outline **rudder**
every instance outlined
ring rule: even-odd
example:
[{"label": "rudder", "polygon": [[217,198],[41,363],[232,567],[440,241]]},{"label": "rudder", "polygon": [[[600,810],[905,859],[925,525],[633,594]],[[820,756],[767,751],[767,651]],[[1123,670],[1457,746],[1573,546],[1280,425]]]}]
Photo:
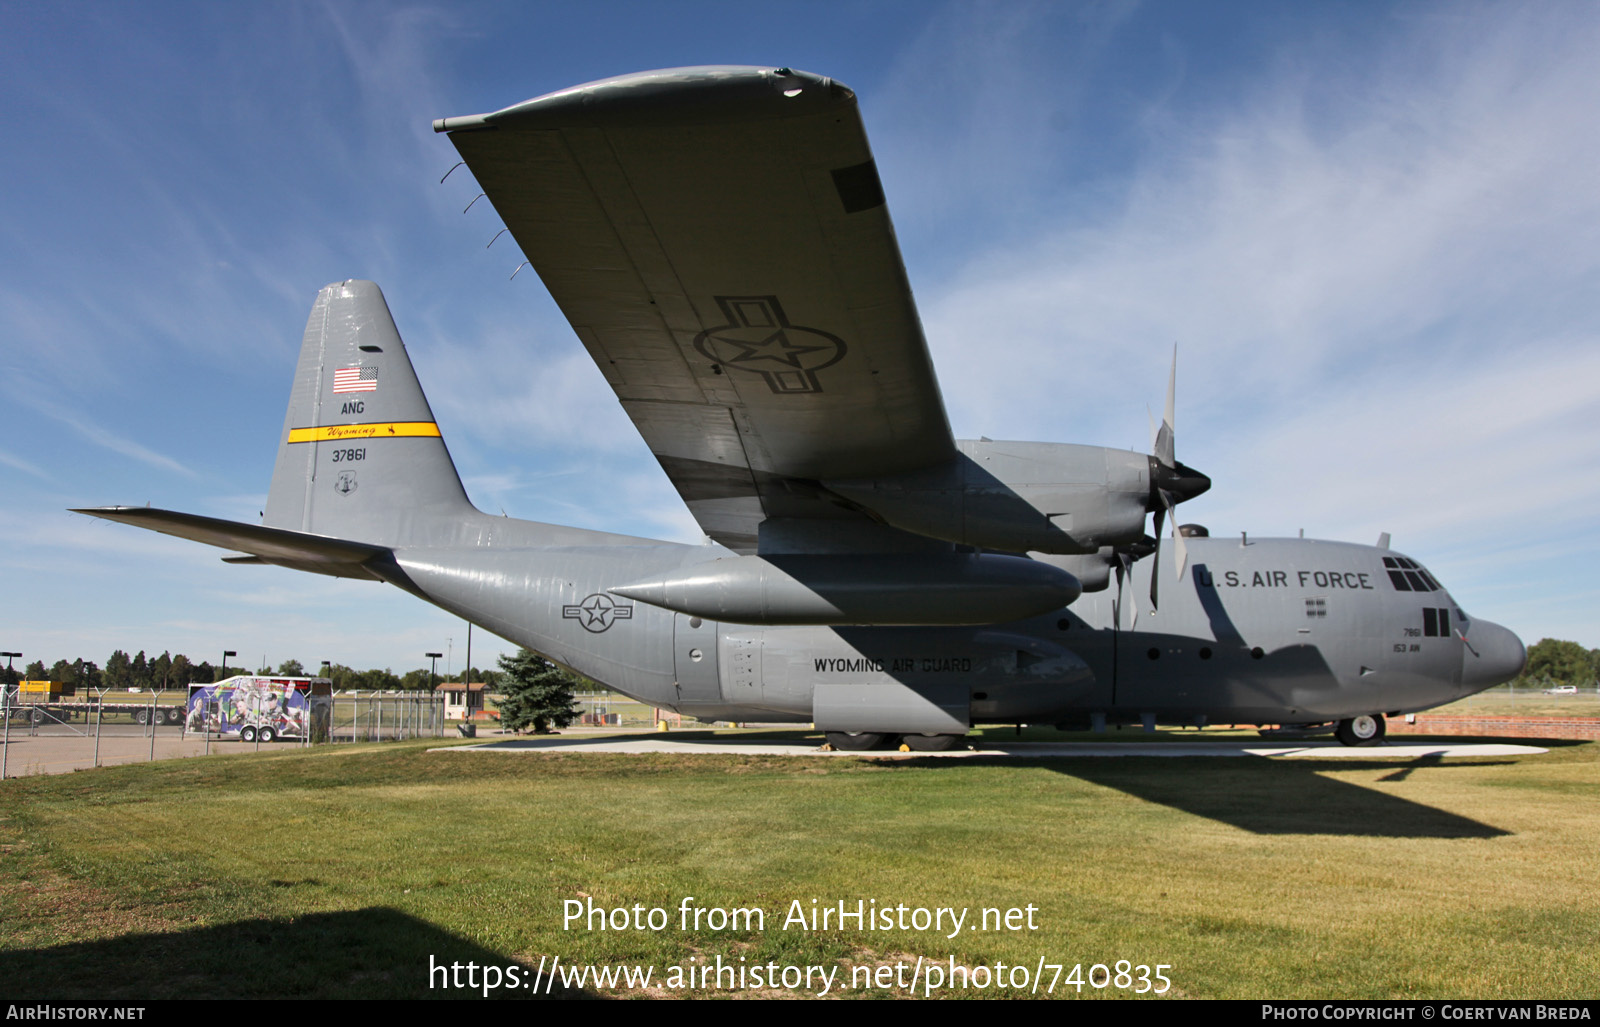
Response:
[{"label": "rudder", "polygon": [[308,319],[264,515],[264,525],[387,546],[427,543],[472,509],[380,289],[372,282],[352,280],[328,285],[320,291]]}]

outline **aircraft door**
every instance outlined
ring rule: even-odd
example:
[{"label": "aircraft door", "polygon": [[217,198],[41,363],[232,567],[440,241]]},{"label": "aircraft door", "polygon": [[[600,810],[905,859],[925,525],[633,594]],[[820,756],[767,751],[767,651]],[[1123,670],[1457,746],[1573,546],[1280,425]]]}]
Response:
[{"label": "aircraft door", "polygon": [[690,703],[720,703],[722,698],[718,669],[717,641],[719,632],[719,623],[679,613],[674,615],[674,671],[679,701]]}]

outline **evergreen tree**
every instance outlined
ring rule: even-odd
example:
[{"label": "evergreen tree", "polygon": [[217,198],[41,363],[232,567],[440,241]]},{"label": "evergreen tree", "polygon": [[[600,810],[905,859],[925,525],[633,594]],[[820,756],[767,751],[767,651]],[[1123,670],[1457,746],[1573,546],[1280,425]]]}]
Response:
[{"label": "evergreen tree", "polygon": [[151,687],[156,690],[165,690],[170,686],[172,660],[169,651],[164,651],[161,656],[153,658],[148,661],[148,672]]},{"label": "evergreen tree", "polygon": [[133,686],[132,663],[129,657],[124,651],[117,649],[108,659],[104,669],[104,678],[108,688],[123,689]]},{"label": "evergreen tree", "polygon": [[530,726],[535,733],[547,733],[552,726],[567,727],[580,713],[572,695],[573,677],[530,650],[522,649],[514,656],[499,657],[500,687],[505,696],[499,704],[502,728],[518,732]]}]

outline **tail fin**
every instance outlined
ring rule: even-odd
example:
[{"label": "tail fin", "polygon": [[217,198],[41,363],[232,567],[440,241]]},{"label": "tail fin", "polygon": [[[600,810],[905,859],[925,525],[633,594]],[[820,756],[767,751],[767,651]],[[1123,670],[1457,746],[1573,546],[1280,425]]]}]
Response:
[{"label": "tail fin", "polygon": [[425,542],[442,534],[442,525],[472,510],[380,289],[372,282],[348,281],[323,287],[308,320],[264,516],[265,526],[389,546]]}]

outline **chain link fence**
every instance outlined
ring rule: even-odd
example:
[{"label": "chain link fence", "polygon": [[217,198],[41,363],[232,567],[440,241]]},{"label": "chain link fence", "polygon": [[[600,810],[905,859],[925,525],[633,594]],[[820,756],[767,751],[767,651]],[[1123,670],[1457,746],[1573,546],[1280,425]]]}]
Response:
[{"label": "chain link fence", "polygon": [[247,739],[206,729],[207,716],[190,708],[188,690],[134,693],[106,691],[68,696],[51,693],[33,695],[6,688],[0,708],[0,778],[216,753],[279,751],[288,746],[444,737],[447,727],[443,694],[428,692],[341,691],[312,704],[305,729],[285,738],[264,730]]}]

